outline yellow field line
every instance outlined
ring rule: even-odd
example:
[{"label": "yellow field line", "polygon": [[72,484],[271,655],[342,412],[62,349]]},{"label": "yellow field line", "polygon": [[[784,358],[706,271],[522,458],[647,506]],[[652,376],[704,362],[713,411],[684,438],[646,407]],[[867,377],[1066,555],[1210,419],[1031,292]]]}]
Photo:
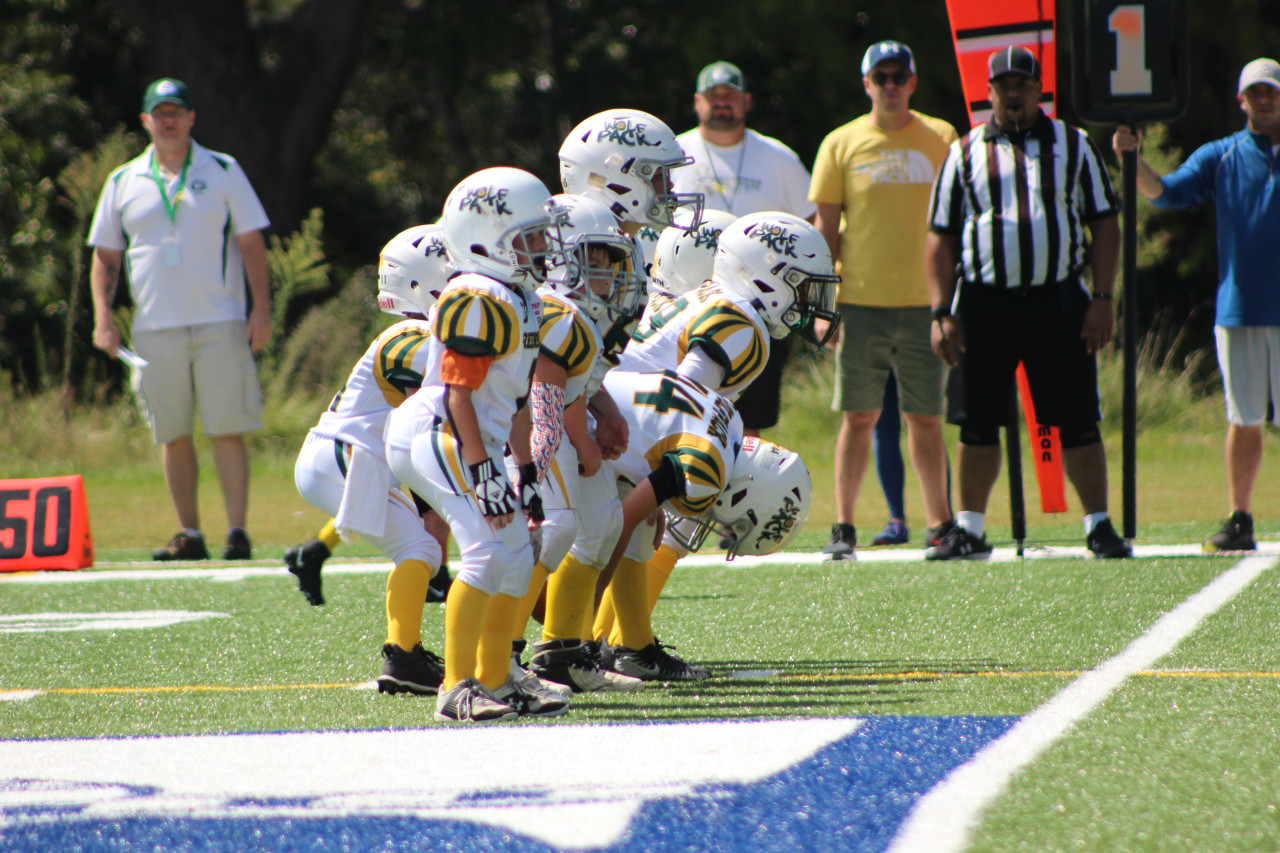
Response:
[{"label": "yellow field line", "polygon": [[[243,686],[203,685],[185,685],[142,687],[38,688],[33,690],[44,694],[63,695],[151,694],[158,693],[203,692],[219,692],[232,693],[243,692],[354,688],[369,682],[353,682],[349,683],[311,683],[280,685],[247,685]],[[0,695],[9,692],[25,692],[20,689],[0,689]]]},{"label": "yellow field line", "polygon": [[[333,689],[355,689],[371,683],[370,682],[310,683],[275,685],[184,685],[141,687],[21,688],[0,688],[0,698],[7,693],[37,693],[47,695],[123,695],[187,693],[228,693]],[[1083,674],[1083,670],[991,670],[970,672],[934,670],[915,670],[906,672],[799,674],[775,673],[766,677],[781,680],[823,680],[904,681],[926,679],[953,679],[976,678],[1000,679],[1039,678],[1074,678]],[[1280,672],[1265,671],[1142,670],[1134,674],[1142,677],[1204,679],[1280,679]]]}]

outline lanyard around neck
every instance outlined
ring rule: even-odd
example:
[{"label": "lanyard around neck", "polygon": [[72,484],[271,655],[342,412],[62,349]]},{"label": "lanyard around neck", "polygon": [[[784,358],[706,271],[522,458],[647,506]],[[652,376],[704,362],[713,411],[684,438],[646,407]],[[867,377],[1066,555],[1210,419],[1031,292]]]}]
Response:
[{"label": "lanyard around neck", "polygon": [[708,162],[712,172],[713,186],[727,205],[727,212],[732,213],[734,204],[740,186],[742,169],[744,162],[747,143],[747,137],[744,131],[737,167],[735,172],[733,193],[732,198],[726,195],[724,186],[720,180],[715,168],[714,160],[705,137],[702,139]]},{"label": "lanyard around neck", "polygon": [[172,200],[168,198],[165,183],[160,173],[155,149],[152,153],[152,176],[156,184],[165,207],[171,225],[176,225],[177,206],[180,202],[181,197],[185,188],[188,170],[192,157],[191,147],[189,145],[176,192]]}]

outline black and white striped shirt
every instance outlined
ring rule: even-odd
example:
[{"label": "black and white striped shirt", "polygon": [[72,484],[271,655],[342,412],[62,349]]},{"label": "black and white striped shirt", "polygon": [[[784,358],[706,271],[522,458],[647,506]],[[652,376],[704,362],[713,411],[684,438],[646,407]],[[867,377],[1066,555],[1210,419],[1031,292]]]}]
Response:
[{"label": "black and white striped shirt", "polygon": [[1006,288],[1041,285],[1078,277],[1088,262],[1084,225],[1117,213],[1117,201],[1097,151],[1083,132],[1041,113],[1035,125],[1017,141],[991,121],[954,142],[935,182],[929,217],[930,230],[959,237],[963,280]]}]

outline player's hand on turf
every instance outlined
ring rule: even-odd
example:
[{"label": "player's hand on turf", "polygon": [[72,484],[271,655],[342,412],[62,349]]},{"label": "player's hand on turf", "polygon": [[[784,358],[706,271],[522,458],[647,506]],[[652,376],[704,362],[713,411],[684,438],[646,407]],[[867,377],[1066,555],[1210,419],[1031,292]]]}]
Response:
[{"label": "player's hand on turf", "polygon": [[504,527],[513,520],[515,507],[515,496],[506,477],[503,466],[495,464],[493,460],[487,458],[480,463],[468,465],[476,498],[482,513],[498,528]]},{"label": "player's hand on turf", "polygon": [[519,465],[519,481],[520,503],[529,521],[540,524],[545,518],[543,504],[538,484],[537,467],[533,462]]}]

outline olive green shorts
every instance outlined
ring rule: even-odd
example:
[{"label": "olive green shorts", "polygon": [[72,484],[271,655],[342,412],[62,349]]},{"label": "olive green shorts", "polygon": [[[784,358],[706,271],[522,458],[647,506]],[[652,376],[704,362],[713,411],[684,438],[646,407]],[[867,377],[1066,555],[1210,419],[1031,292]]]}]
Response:
[{"label": "olive green shorts", "polygon": [[944,408],[946,365],[932,350],[930,338],[931,313],[929,307],[883,308],[840,303],[838,307],[842,317],[836,364],[836,378],[832,409],[845,412],[876,411],[882,408],[886,381],[891,369],[897,377],[901,409],[904,413],[928,416],[942,416]]}]

